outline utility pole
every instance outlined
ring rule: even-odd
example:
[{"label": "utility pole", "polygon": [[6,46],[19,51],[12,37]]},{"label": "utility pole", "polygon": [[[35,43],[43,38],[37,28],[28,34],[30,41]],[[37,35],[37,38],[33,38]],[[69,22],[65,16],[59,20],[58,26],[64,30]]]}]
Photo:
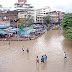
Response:
[{"label": "utility pole", "polygon": [[17,21],[17,38],[19,41],[19,35],[18,28],[18,24],[19,18]]}]

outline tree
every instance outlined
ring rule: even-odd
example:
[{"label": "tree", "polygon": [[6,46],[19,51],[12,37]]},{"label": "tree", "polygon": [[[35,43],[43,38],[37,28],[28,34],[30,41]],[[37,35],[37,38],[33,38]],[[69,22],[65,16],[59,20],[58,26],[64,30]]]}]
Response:
[{"label": "tree", "polygon": [[19,26],[20,29],[23,29],[24,27],[31,26],[34,22],[34,20],[32,16],[30,14],[27,19],[24,20],[26,21],[21,22],[21,24]]},{"label": "tree", "polygon": [[34,20],[32,16],[30,15],[28,15],[28,17],[26,21],[26,25],[29,26],[31,26],[34,22]]},{"label": "tree", "polygon": [[66,14],[61,24],[64,30],[65,28],[66,32],[65,37],[66,37],[72,40],[72,13],[67,13],[69,14]]},{"label": "tree", "polygon": [[52,23],[52,20],[50,16],[49,15],[44,17],[43,16],[44,22],[44,23],[47,27],[48,25],[48,24]]},{"label": "tree", "polygon": [[20,29],[23,29],[25,26],[25,21],[21,22],[21,24],[19,26]]},{"label": "tree", "polygon": [[66,37],[72,40],[72,27],[69,27],[71,28],[67,30],[65,36]]},{"label": "tree", "polygon": [[63,29],[67,29],[72,26],[72,13],[67,13],[69,14],[65,14],[65,16],[61,24],[63,28]]}]

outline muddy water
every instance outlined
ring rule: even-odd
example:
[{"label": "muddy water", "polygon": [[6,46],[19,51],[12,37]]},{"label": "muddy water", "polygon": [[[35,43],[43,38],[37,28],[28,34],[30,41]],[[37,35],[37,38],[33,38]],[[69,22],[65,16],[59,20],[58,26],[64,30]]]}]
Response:
[{"label": "muddy water", "polygon": [[[11,41],[10,43],[10,47],[9,45],[9,41],[0,41],[0,72],[72,72],[72,41],[69,40],[63,36],[65,32],[61,30],[62,31],[55,30],[53,31],[49,31],[47,32],[43,35],[37,39],[36,40],[24,41]],[[40,61],[40,63],[36,65],[36,57],[38,54],[40,60],[41,58],[41,56],[44,55],[45,53],[48,57],[47,61],[43,64],[42,65]],[[67,53],[67,59],[64,60],[64,53],[62,52],[66,51]],[[26,51],[26,49],[29,48],[29,52],[30,51],[28,55]],[[22,53],[22,48],[24,45],[24,49],[25,51],[23,52]]]}]

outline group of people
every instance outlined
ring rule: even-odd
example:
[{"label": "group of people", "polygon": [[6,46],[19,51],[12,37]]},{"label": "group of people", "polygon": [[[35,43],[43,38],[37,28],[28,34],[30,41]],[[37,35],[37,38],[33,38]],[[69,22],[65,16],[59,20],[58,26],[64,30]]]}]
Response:
[{"label": "group of people", "polygon": [[[47,58],[46,54],[42,56],[41,59],[41,63],[44,63],[47,59]],[[64,59],[68,58],[67,57],[67,53],[65,51],[64,53]],[[37,55],[36,62],[36,64],[39,63],[39,59]],[[27,53],[29,53],[29,49],[27,48],[26,52],[27,50]],[[24,52],[24,47],[23,45],[22,51]]]},{"label": "group of people", "polygon": [[[29,53],[29,49],[27,48],[26,52],[27,50],[27,53]],[[24,52],[24,47],[23,45],[22,51]]]},{"label": "group of people", "polygon": [[[45,55],[41,57],[41,63],[44,63],[47,59],[46,53]],[[65,51],[64,53],[64,59],[68,58],[67,57],[67,53]],[[39,59],[37,55],[36,62],[36,64],[39,63]]]},{"label": "group of people", "polygon": [[[46,53],[45,55],[41,57],[41,63],[44,63],[47,59]],[[37,55],[36,64],[39,63],[39,59]]]}]

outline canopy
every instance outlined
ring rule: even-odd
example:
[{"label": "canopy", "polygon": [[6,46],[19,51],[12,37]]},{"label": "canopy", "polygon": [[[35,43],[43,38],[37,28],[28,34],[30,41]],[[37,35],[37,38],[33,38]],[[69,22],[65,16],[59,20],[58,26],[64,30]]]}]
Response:
[{"label": "canopy", "polygon": [[9,33],[15,33],[17,31],[11,30],[10,29]]},{"label": "canopy", "polygon": [[18,31],[22,34],[25,34],[25,30],[21,29]]},{"label": "canopy", "polygon": [[25,35],[22,36],[28,37],[32,36],[30,35],[25,34]]},{"label": "canopy", "polygon": [[26,31],[22,29],[18,30],[21,32],[25,32]]},{"label": "canopy", "polygon": [[1,30],[0,29],[0,34],[8,34],[8,32]]},{"label": "canopy", "polygon": [[8,35],[12,35],[14,33],[8,33]]}]

